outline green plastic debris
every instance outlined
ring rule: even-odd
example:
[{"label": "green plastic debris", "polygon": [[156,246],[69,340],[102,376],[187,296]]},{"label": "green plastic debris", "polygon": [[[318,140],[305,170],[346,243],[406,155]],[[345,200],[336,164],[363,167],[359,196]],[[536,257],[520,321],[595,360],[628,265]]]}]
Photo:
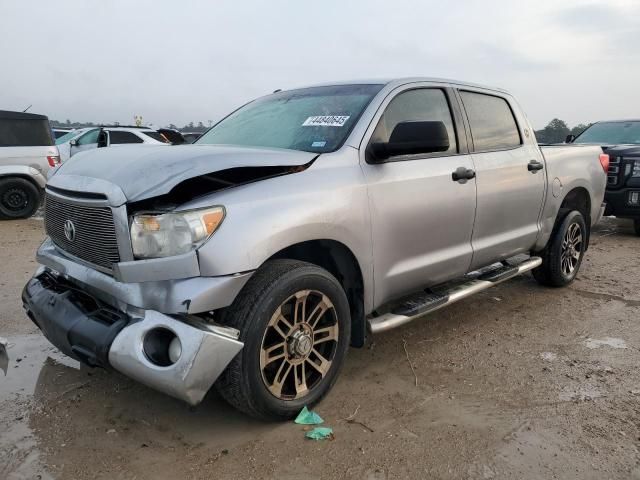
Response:
[{"label": "green plastic debris", "polygon": [[322,418],[316,413],[307,409],[306,405],[300,412],[296,419],[295,418],[295,423],[303,425],[316,425],[320,424],[324,422]]},{"label": "green plastic debris", "polygon": [[315,428],[305,433],[305,437],[309,439],[316,440],[333,439],[333,432],[332,428],[326,427],[315,427]]}]

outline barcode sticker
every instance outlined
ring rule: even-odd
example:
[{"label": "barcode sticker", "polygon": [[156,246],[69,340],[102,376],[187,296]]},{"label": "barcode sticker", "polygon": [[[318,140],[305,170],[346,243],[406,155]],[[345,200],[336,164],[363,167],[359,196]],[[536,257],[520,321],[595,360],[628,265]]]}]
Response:
[{"label": "barcode sticker", "polygon": [[326,116],[311,116],[306,119],[302,125],[303,126],[319,126],[342,127],[351,116],[324,115]]}]

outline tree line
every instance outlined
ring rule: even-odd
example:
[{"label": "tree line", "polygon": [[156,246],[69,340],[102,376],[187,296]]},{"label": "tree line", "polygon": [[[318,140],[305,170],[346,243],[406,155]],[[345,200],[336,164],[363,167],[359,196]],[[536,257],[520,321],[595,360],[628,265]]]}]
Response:
[{"label": "tree line", "polygon": [[565,141],[566,137],[570,134],[576,136],[583,132],[587,128],[592,124],[579,124],[572,128],[569,127],[566,122],[558,118],[554,118],[543,129],[535,131],[536,138],[539,143],[561,143]]}]

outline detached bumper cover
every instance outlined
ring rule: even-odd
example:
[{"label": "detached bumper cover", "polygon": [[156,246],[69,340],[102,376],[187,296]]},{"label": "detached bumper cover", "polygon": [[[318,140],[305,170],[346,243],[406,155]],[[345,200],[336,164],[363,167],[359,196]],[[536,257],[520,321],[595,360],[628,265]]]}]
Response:
[{"label": "detached bumper cover", "polygon": [[[237,340],[237,332],[227,328],[215,326],[187,318],[183,321],[152,310],[145,310],[139,315],[130,315],[107,305],[60,277],[46,270],[30,280],[24,288],[22,296],[24,307],[30,317],[53,344],[66,354],[91,366],[111,367],[132,378],[155,389],[185,401],[193,405],[199,403],[223,370],[244,345]],[[167,329],[177,336],[182,347],[180,357],[170,366],[159,366],[151,362],[145,354],[143,344],[147,333],[158,328]]]}]

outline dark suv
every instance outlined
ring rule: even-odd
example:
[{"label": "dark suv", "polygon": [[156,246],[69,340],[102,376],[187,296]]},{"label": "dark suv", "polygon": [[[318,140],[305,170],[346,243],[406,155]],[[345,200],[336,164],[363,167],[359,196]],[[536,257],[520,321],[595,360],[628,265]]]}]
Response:
[{"label": "dark suv", "polygon": [[567,137],[567,143],[586,144],[597,144],[602,146],[605,152],[609,154],[610,160],[607,178],[607,187],[605,197],[606,206],[605,215],[613,215],[617,217],[633,219],[635,232],[640,236],[640,120],[619,120],[598,122],[593,124],[576,137],[571,136]]}]

